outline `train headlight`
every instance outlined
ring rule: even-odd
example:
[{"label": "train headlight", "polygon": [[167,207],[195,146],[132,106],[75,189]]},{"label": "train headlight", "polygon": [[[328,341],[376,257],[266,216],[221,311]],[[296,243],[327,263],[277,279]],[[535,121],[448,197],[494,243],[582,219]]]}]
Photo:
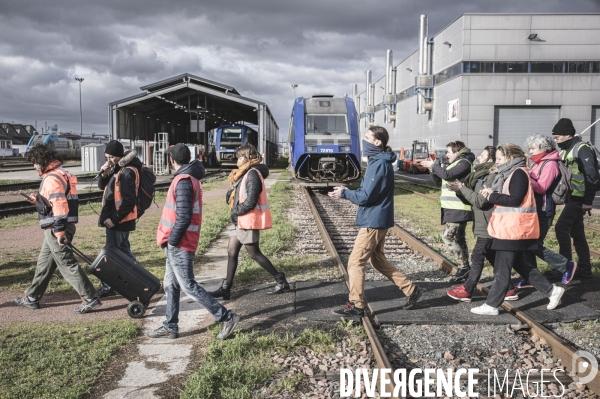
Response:
[{"label": "train headlight", "polygon": [[339,151],[342,152],[351,152],[351,147],[349,146],[339,146]]},{"label": "train headlight", "polygon": [[226,147],[220,146],[220,150],[224,150],[225,148]]},{"label": "train headlight", "polygon": [[306,146],[306,152],[317,152],[318,148],[317,146]]}]

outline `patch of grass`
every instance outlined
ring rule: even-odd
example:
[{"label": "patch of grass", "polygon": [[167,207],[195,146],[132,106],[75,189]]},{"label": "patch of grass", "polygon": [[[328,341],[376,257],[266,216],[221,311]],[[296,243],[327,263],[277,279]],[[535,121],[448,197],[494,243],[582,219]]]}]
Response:
[{"label": "patch of grass", "polygon": [[230,221],[230,211],[227,203],[221,198],[203,202],[203,208],[202,212],[203,216],[200,241],[196,252],[197,256],[205,253],[208,249],[210,245],[218,236],[223,229]]},{"label": "patch of grass", "polygon": [[0,185],[11,184],[24,183],[29,181],[26,180],[0,180]]},{"label": "patch of grass", "polygon": [[89,390],[97,376],[101,373],[116,349],[128,343],[136,335],[137,327],[133,321],[121,320],[90,323],[45,323],[35,324],[9,323],[0,326],[0,397],[8,399],[35,398],[78,398]]},{"label": "patch of grass", "polygon": [[[307,329],[298,334],[284,334],[273,333],[261,336],[257,332],[247,333],[242,332],[235,334],[233,338],[223,341],[214,339],[210,341],[203,364],[198,370],[189,376],[185,389],[181,396],[182,399],[195,398],[231,398],[242,399],[251,398],[253,392],[258,385],[265,383],[268,379],[277,375],[280,366],[273,361],[274,355],[288,355],[296,353],[302,349],[310,349],[318,353],[333,353],[337,335],[346,334],[340,330],[327,331]],[[293,389],[303,378],[296,377],[283,383],[278,389]],[[215,337],[219,331],[219,324],[215,324],[209,329]]]}]

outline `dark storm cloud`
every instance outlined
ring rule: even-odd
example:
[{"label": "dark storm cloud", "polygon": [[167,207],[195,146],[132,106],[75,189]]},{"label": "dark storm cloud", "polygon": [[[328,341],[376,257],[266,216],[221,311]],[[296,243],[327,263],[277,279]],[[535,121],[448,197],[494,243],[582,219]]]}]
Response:
[{"label": "dark storm cloud", "polygon": [[284,1],[280,0],[165,1],[161,0],[95,1],[68,0],[50,2],[34,0],[30,1],[3,1],[0,10],[0,74],[3,78],[0,94],[0,119],[30,123],[47,120],[65,130],[78,130],[79,91],[75,77],[85,77],[82,87],[85,131],[107,132],[107,103],[139,93],[140,86],[178,74],[188,72],[233,86],[243,95],[267,102],[273,111],[282,131],[287,130],[287,120],[293,95],[290,83],[298,83],[297,94],[306,96],[325,91],[338,95],[351,92],[352,83],[358,83],[361,91],[364,87],[364,70],[371,69],[375,78],[382,76],[386,48],[394,50],[394,62],[398,63],[417,48],[416,39],[420,13],[429,16],[429,36],[433,35],[464,13],[531,12],[600,12],[598,1],[520,0],[492,1],[403,1],[393,0],[371,1],[323,0]]}]

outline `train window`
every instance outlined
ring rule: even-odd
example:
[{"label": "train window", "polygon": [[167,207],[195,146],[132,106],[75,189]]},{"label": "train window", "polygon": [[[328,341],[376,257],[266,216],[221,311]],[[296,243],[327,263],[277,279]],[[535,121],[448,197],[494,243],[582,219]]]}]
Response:
[{"label": "train window", "polygon": [[306,134],[348,134],[346,115],[334,115],[312,114],[308,114],[306,118]]},{"label": "train window", "polygon": [[222,130],[221,139],[223,141],[237,141],[241,142],[242,138],[242,133],[241,128],[225,128]]}]

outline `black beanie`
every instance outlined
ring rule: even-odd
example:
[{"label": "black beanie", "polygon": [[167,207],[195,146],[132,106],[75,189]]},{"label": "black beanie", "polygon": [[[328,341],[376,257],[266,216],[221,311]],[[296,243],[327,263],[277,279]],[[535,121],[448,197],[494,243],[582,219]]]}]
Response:
[{"label": "black beanie", "polygon": [[571,120],[567,118],[561,118],[558,122],[554,127],[552,131],[553,136],[554,135],[575,136],[576,131]]},{"label": "black beanie", "polygon": [[124,149],[122,144],[118,141],[114,140],[111,140],[110,142],[106,144],[105,153],[114,156],[119,157],[123,157],[124,153]]}]

